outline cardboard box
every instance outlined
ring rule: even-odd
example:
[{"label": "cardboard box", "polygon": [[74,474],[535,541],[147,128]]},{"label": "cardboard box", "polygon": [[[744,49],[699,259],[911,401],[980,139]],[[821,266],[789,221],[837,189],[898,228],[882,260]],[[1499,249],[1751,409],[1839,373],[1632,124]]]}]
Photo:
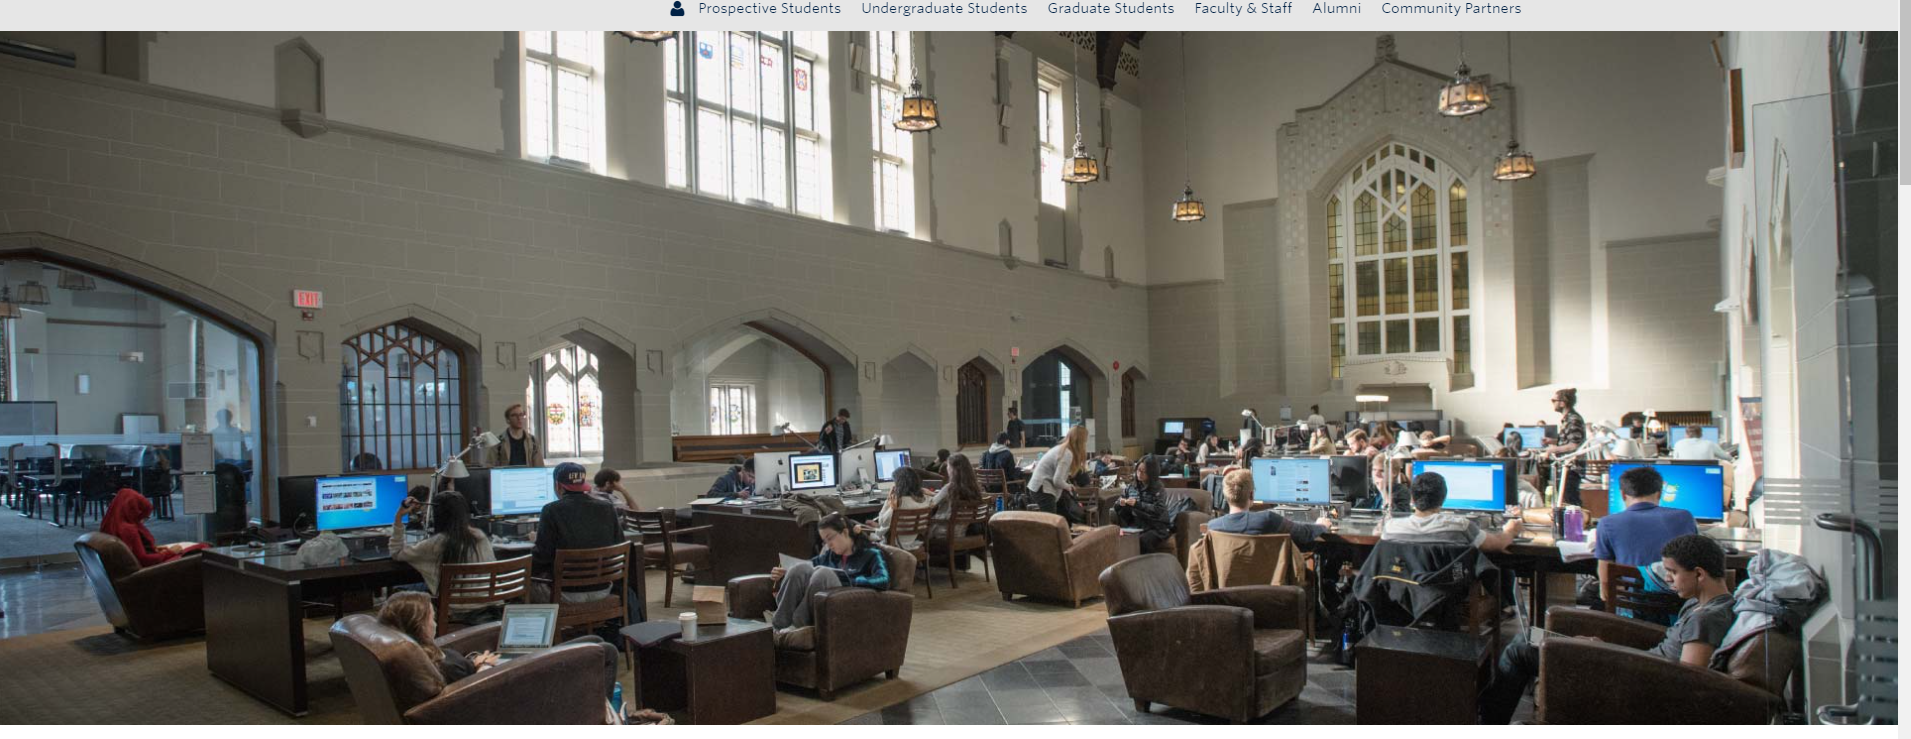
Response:
[{"label": "cardboard box", "polygon": [[727,619],[727,609],[725,604],[726,590],[721,586],[698,585],[693,587],[692,594],[693,605],[699,625],[723,624]]}]

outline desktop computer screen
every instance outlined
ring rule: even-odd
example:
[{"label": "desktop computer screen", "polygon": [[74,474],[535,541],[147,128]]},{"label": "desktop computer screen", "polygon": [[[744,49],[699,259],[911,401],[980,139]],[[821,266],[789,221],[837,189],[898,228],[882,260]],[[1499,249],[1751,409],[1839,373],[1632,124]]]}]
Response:
[{"label": "desktop computer screen", "polygon": [[1415,462],[1411,473],[1415,476],[1426,473],[1439,474],[1447,482],[1447,495],[1444,507],[1448,509],[1504,513],[1508,497],[1509,465],[1503,461],[1452,460],[1429,460]]},{"label": "desktop computer screen", "polygon": [[1255,485],[1254,500],[1284,504],[1311,505],[1328,505],[1331,501],[1330,473],[1331,459],[1324,457],[1308,458],[1257,458],[1251,461],[1250,466]]},{"label": "desktop computer screen", "polygon": [[793,455],[788,459],[790,490],[834,489],[837,485],[836,457],[826,454],[818,455]]},{"label": "desktop computer screen", "polygon": [[315,516],[317,528],[322,531],[331,531],[391,525],[396,514],[407,494],[405,475],[376,475],[321,478],[315,482]]},{"label": "desktop computer screen", "polygon": [[1370,458],[1363,455],[1344,455],[1330,457],[1330,481],[1334,499],[1344,501],[1357,501],[1367,498],[1371,486],[1370,467]]},{"label": "desktop computer screen", "polygon": [[1182,435],[1185,430],[1185,421],[1176,420],[1162,422],[1161,436],[1168,437],[1177,437]]},{"label": "desktop computer screen", "polygon": [[1689,511],[1698,521],[1718,521],[1723,519],[1724,501],[1724,468],[1715,463],[1699,461],[1693,462],[1667,461],[1646,462],[1638,461],[1614,461],[1609,471],[1610,489],[1609,510],[1614,513],[1624,510],[1622,487],[1618,482],[1626,471],[1639,467],[1651,467],[1661,475],[1663,484],[1659,505]]},{"label": "desktop computer screen", "polygon": [[1538,426],[1518,426],[1513,429],[1521,436],[1523,449],[1529,450],[1543,448],[1546,428]]},{"label": "desktop computer screen", "polygon": [[524,515],[541,512],[544,505],[556,500],[556,492],[553,467],[506,467],[490,469],[490,513],[494,516]]},{"label": "desktop computer screen", "polygon": [[874,462],[876,469],[876,481],[881,482],[893,482],[896,469],[910,465],[910,449],[888,449],[876,451],[874,455]]}]

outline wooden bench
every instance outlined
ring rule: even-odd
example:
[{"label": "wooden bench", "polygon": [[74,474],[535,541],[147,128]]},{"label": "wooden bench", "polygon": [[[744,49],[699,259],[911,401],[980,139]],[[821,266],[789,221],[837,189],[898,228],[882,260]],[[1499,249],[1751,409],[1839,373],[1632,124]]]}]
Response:
[{"label": "wooden bench", "polygon": [[681,462],[697,462],[731,464],[738,456],[749,457],[760,452],[805,452],[811,447],[794,434],[783,435],[769,434],[747,434],[743,435],[713,435],[677,436],[672,438],[673,460]]}]

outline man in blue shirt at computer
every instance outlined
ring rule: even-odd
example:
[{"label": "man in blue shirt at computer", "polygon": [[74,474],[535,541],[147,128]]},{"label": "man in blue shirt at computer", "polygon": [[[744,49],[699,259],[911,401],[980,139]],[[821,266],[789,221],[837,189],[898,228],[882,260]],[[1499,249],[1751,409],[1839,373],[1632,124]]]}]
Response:
[{"label": "man in blue shirt at computer", "polygon": [[[1599,520],[1594,537],[1602,601],[1610,603],[1613,596],[1614,564],[1635,567],[1647,574],[1652,565],[1661,561],[1661,553],[1666,543],[1682,535],[1697,533],[1696,520],[1688,510],[1659,506],[1663,483],[1663,477],[1651,467],[1639,466],[1625,471],[1618,481],[1626,508]],[[1645,578],[1648,589],[1662,589],[1656,579],[1648,574]]]},{"label": "man in blue shirt at computer", "polygon": [[754,465],[754,457],[744,459],[740,465],[734,466],[725,474],[717,479],[707,493],[705,497],[750,497],[753,493],[755,480]]}]

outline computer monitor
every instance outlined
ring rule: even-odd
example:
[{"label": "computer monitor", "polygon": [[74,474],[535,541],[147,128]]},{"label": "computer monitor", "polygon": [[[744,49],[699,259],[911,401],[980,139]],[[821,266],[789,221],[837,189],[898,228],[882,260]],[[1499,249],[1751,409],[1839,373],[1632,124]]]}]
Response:
[{"label": "computer monitor", "polygon": [[1275,458],[1256,458],[1249,463],[1255,486],[1254,500],[1283,504],[1306,505],[1328,505],[1332,495],[1330,483],[1331,461],[1328,457],[1279,457]]},{"label": "computer monitor", "polygon": [[754,455],[754,470],[757,480],[755,490],[760,493],[775,489],[782,490],[787,485],[788,461],[793,452],[759,452]]},{"label": "computer monitor", "polygon": [[909,466],[910,462],[910,448],[878,450],[874,455],[874,462],[876,469],[876,481],[881,482],[893,482],[897,468]]},{"label": "computer monitor", "polygon": [[556,500],[555,473],[553,467],[503,467],[489,469],[490,512],[492,516],[506,516],[539,513],[546,504]]},{"label": "computer monitor", "polygon": [[1609,511],[1616,512],[1624,510],[1621,479],[1625,472],[1638,467],[1651,467],[1661,475],[1663,483],[1659,505],[1689,511],[1698,521],[1718,521],[1723,519],[1724,501],[1724,468],[1715,462],[1704,461],[1657,460],[1653,461],[1614,461],[1609,470]]},{"label": "computer monitor", "polygon": [[490,510],[491,498],[490,492],[491,470],[487,468],[471,468],[466,478],[447,478],[440,485],[440,490],[451,489],[460,493],[465,499],[469,512],[473,515],[485,515]]},{"label": "computer monitor", "polygon": [[1521,436],[1523,449],[1538,449],[1544,446],[1545,428],[1540,426],[1518,426],[1513,429]]},{"label": "computer monitor", "polygon": [[278,506],[274,512],[279,524],[283,526],[301,528],[315,525],[313,518],[316,511],[316,482],[324,476],[282,476],[277,479],[277,492]]},{"label": "computer monitor", "polygon": [[846,480],[874,483],[874,448],[866,447],[842,451],[837,455],[836,464],[840,477]]},{"label": "computer monitor", "polygon": [[1497,513],[1503,513],[1506,506],[1510,467],[1506,461],[1472,460],[1425,460],[1414,462],[1412,472],[1415,477],[1425,473],[1439,474],[1447,482],[1447,495],[1444,508],[1456,510],[1487,511]]},{"label": "computer monitor", "polygon": [[315,483],[315,517],[317,530],[332,531],[391,525],[400,506],[407,495],[406,479],[404,475],[378,475],[331,477],[318,479]]},{"label": "computer monitor", "polygon": [[823,454],[807,454],[803,455],[791,455],[789,459],[789,485],[791,490],[833,489],[837,486],[836,458],[832,455]]},{"label": "computer monitor", "polygon": [[1330,479],[1333,495],[1336,500],[1353,501],[1365,499],[1371,490],[1370,458],[1364,455],[1342,455],[1331,457]]},{"label": "computer monitor", "polygon": [[1161,436],[1168,437],[1178,437],[1184,434],[1186,427],[1185,421],[1181,420],[1168,420],[1162,422],[1161,432]]}]

